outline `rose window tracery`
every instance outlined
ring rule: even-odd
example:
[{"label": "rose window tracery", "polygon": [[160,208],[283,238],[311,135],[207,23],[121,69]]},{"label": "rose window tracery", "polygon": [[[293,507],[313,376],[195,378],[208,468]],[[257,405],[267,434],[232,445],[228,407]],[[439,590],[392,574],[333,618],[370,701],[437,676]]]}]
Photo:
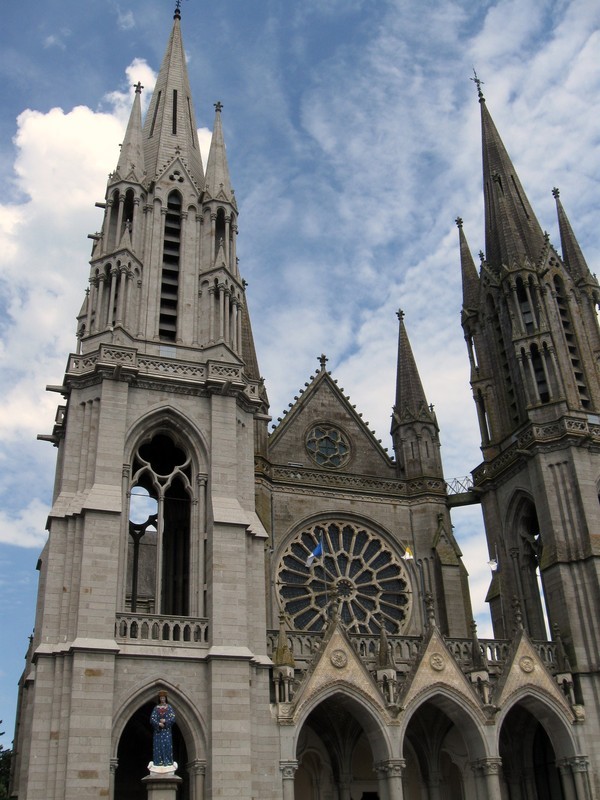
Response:
[{"label": "rose window tracery", "polygon": [[[282,556],[277,569],[277,584],[280,603],[296,630],[322,631],[327,621],[327,608],[334,594],[338,599],[340,617],[349,632],[366,634],[379,632],[382,621],[389,634],[398,634],[403,631],[410,616],[411,602],[410,580],[404,563],[392,551],[385,541],[367,528],[352,522],[336,520],[307,527],[289,544]],[[306,564],[308,558],[317,548],[320,541],[322,551],[308,568]]]},{"label": "rose window tracery", "polygon": [[349,461],[351,453],[349,438],[338,427],[328,424],[319,424],[311,428],[306,435],[305,443],[306,449],[311,458],[320,466],[336,468],[343,466]]}]

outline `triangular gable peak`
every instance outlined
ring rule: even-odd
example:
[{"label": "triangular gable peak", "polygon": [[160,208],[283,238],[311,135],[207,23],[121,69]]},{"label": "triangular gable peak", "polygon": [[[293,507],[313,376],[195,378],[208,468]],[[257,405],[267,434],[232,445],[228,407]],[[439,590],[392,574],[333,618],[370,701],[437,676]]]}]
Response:
[{"label": "triangular gable peak", "polygon": [[493,692],[492,701],[496,707],[501,708],[512,703],[514,697],[523,695],[524,691],[536,690],[551,698],[563,708],[573,722],[576,718],[574,710],[541,659],[526,632],[522,630],[514,642],[512,650],[512,658],[508,658],[504,669]]},{"label": "triangular gable peak", "polygon": [[[377,438],[375,432],[371,430],[329,373],[323,367],[301,391],[269,437],[269,456],[271,461],[278,463],[295,463],[304,468],[338,468],[344,472],[381,475],[382,468],[389,470],[390,478],[395,476],[392,460]],[[342,452],[340,462],[322,463],[310,453],[309,433],[316,426],[329,427],[340,434],[345,440],[342,449],[349,448],[349,453]]]},{"label": "triangular gable peak", "polygon": [[159,170],[155,179],[155,184],[164,186],[169,189],[177,189],[181,190],[186,183],[194,187],[195,194],[200,194],[200,190],[195,181],[187,164],[180,155],[176,155]]},{"label": "triangular gable peak", "polygon": [[433,626],[430,630],[423,644],[421,653],[412,669],[408,674],[398,701],[402,709],[406,709],[412,705],[417,704],[431,696],[437,687],[441,690],[449,690],[484,721],[486,719],[481,700],[474,690],[451,653],[437,627]]},{"label": "triangular gable peak", "polygon": [[325,694],[348,691],[359,695],[378,711],[389,725],[394,722],[394,716],[387,707],[375,681],[352,645],[339,619],[334,617],[329,625],[320,648],[295,695],[293,703],[286,708],[280,708],[280,722],[285,715],[292,722],[297,723],[309,708],[318,700],[324,699]]}]

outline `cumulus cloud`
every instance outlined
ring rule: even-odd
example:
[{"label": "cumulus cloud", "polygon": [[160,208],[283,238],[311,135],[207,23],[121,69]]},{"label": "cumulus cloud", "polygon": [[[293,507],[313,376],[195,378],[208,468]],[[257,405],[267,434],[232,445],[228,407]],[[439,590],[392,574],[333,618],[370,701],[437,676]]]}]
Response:
[{"label": "cumulus cloud", "polygon": [[[19,465],[33,474],[51,474],[51,461],[42,444],[34,444],[36,434],[51,431],[58,396],[44,392],[44,385],[60,383],[68,352],[74,348],[75,316],[83,299],[86,286],[90,246],[84,235],[99,228],[101,218],[92,201],[104,197],[107,175],[115,166],[131,103],[131,89],[116,91],[104,98],[100,112],[82,105],[67,111],[55,107],[44,113],[28,109],[19,114],[15,138],[14,185],[19,201],[0,205],[0,306],[3,312],[0,327],[0,367],[4,389],[0,401],[0,462],[4,470],[0,489],[3,511],[0,540],[24,547],[38,547],[44,536],[44,523],[48,508],[49,485],[43,481],[27,483],[29,497],[25,497],[22,474],[20,484],[12,479],[17,460],[13,450],[19,448]],[[156,76],[144,61],[136,60],[126,70],[127,83],[140,79],[152,89]]]},{"label": "cumulus cloud", "polygon": [[0,509],[0,542],[21,547],[41,549],[46,539],[45,526],[48,513],[48,504],[35,498],[25,507],[12,514]]}]

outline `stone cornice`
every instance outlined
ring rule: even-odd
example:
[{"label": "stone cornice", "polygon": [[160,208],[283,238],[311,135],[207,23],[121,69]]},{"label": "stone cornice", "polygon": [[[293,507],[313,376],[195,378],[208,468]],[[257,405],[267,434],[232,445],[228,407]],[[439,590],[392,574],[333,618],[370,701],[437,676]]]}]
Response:
[{"label": "stone cornice", "polygon": [[425,478],[402,481],[363,475],[354,475],[347,473],[315,470],[298,467],[274,466],[262,459],[258,459],[256,465],[258,478],[267,481],[274,491],[287,492],[295,494],[330,495],[332,491],[338,494],[340,490],[351,494],[352,499],[357,499],[356,493],[360,493],[360,499],[378,501],[382,495],[388,498],[421,498],[425,495],[433,496],[441,501],[446,502],[446,484],[444,480],[436,478]]},{"label": "stone cornice", "polygon": [[556,420],[545,423],[531,423],[522,429],[517,436],[502,452],[475,468],[473,475],[475,488],[483,489],[487,483],[512,470],[522,463],[524,459],[530,458],[541,452],[549,452],[563,447],[567,444],[578,447],[591,444],[600,446],[600,419],[595,415],[587,415],[587,417],[563,416]]},{"label": "stone cornice", "polygon": [[243,365],[210,360],[200,363],[189,360],[154,355],[140,354],[136,348],[101,343],[97,350],[84,354],[70,354],[64,382],[66,386],[81,386],[96,382],[103,377],[125,380],[131,384],[146,388],[156,388],[203,395],[215,393],[238,397],[248,410],[255,411],[262,403],[259,383],[247,380]]}]

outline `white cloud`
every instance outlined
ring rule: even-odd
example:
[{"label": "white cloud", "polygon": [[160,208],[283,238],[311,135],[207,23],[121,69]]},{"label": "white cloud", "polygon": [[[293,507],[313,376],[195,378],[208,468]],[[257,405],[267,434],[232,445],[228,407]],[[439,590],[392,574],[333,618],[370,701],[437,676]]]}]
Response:
[{"label": "white cloud", "polygon": [[0,509],[0,543],[15,545],[21,547],[41,549],[46,539],[45,525],[49,510],[47,504],[35,498],[25,507],[12,514]]}]

